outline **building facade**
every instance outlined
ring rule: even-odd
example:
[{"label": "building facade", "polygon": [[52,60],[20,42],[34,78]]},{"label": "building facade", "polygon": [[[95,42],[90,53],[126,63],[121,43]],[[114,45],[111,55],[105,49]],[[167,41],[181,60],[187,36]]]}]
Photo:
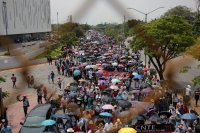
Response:
[{"label": "building facade", "polygon": [[50,4],[50,0],[0,0],[0,27],[0,35],[7,35],[16,39],[24,35],[28,35],[33,36],[37,34],[50,32],[51,30],[51,19]]}]

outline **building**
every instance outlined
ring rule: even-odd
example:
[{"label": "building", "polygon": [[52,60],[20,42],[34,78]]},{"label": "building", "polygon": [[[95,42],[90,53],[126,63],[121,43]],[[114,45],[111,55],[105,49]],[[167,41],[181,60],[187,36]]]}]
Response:
[{"label": "building", "polygon": [[0,35],[5,35],[9,36],[12,40],[20,39],[22,41],[28,37],[29,38],[38,38],[42,36],[51,31],[51,19],[50,4],[50,0],[0,0],[0,28]]}]

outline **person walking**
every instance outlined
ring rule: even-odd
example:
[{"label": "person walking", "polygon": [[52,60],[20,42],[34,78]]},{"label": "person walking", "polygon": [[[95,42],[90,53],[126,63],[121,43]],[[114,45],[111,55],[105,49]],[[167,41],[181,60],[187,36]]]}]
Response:
[{"label": "person walking", "polygon": [[48,80],[49,85],[50,83],[51,78],[49,74],[47,78]]},{"label": "person walking", "polygon": [[37,98],[38,104],[42,104],[42,93],[41,89],[38,89],[37,94]]},{"label": "person walking", "polygon": [[173,106],[176,110],[177,107],[177,104],[179,99],[177,93],[176,93],[172,96]]},{"label": "person walking", "polygon": [[57,84],[58,82],[58,86],[61,90],[61,84],[62,82],[60,78],[58,78]]},{"label": "person walking", "polygon": [[54,84],[54,80],[55,76],[54,72],[52,71],[50,74],[51,79],[53,84]]},{"label": "person walking", "polygon": [[33,88],[34,84],[34,77],[32,75],[30,78],[30,86],[32,86]]},{"label": "person walking", "polygon": [[197,89],[194,93],[194,97],[196,102],[196,108],[198,106],[198,102],[200,93],[200,91],[198,87]]},{"label": "person walking", "polygon": [[43,91],[45,102],[47,99],[47,93],[46,86],[43,87]]},{"label": "person walking", "polygon": [[15,87],[16,89],[16,81],[17,79],[14,75],[13,73],[11,79],[13,83],[13,89]]},{"label": "person walking", "polygon": [[28,88],[30,87],[30,78],[31,77],[27,76],[27,80]]},{"label": "person walking", "polygon": [[63,107],[63,111],[64,115],[66,112],[65,112],[68,102],[68,100],[65,95],[61,101]]},{"label": "person walking", "polygon": [[29,103],[29,101],[26,94],[24,94],[23,97],[23,99],[19,101],[22,101],[23,103],[24,114],[26,117],[28,108],[30,106]]}]

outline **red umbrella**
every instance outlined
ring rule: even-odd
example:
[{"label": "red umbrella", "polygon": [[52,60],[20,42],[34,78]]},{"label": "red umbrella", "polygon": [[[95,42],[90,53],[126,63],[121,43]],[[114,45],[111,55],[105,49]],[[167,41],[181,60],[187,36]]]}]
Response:
[{"label": "red umbrella", "polygon": [[125,66],[122,64],[120,64],[117,66],[123,68]]},{"label": "red umbrella", "polygon": [[146,71],[149,69],[145,67],[141,70]]}]

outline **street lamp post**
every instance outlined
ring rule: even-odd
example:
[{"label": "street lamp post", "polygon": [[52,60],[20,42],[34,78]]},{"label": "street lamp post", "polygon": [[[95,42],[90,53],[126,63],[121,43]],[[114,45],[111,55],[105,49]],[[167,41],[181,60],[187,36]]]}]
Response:
[{"label": "street lamp post", "polygon": [[[164,7],[161,7],[157,8],[148,13],[145,13],[133,8],[126,8],[128,9],[132,9],[136,11],[145,15],[145,23],[147,23],[147,19],[148,15],[149,14],[161,8],[165,8]],[[145,68],[146,66],[146,53],[145,55]]]}]

